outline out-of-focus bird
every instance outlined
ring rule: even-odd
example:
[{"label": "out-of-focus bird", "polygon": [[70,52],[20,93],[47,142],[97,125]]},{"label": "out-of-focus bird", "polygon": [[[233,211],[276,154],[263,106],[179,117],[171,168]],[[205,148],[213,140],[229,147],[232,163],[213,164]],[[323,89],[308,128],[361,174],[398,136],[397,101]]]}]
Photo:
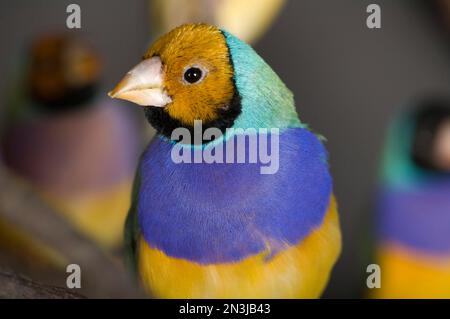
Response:
[{"label": "out-of-focus bird", "polygon": [[134,126],[134,120],[123,106],[103,98],[100,88],[101,61],[92,48],[81,40],[67,35],[49,35],[38,38],[32,46],[29,55],[29,60],[23,82],[15,97],[15,102],[9,107],[7,126],[2,135],[2,152],[6,165],[18,175],[33,185],[39,194],[79,230],[105,247],[118,247],[122,238],[122,228],[126,216],[124,212],[130,204],[129,196],[138,156],[138,133]]},{"label": "out-of-focus bird", "polygon": [[[146,117],[159,133],[144,152],[136,177],[132,204],[127,221],[126,239],[140,279],[151,294],[164,298],[231,298],[257,297],[276,298],[319,297],[327,283],[330,273],[340,251],[341,239],[336,205],[332,192],[332,180],[327,162],[327,153],[319,138],[298,119],[292,94],[275,73],[252,48],[226,31],[204,24],[188,24],[179,27],[157,40],[149,49],[140,63],[110,92],[110,96],[125,99],[144,106]],[[260,151],[265,137],[279,138],[279,147],[270,146],[279,163],[279,169],[272,174],[261,174],[262,158],[254,162],[237,163],[236,157],[244,156],[248,158],[255,155],[249,143],[239,144],[246,132],[238,129],[254,129]],[[198,142],[175,141],[171,135],[180,131],[195,133],[196,120],[201,121],[204,134],[212,127],[219,131],[211,140],[200,138]],[[172,154],[179,151],[189,157],[210,153],[220,157],[214,161],[198,163],[176,162]],[[263,129],[279,128],[279,134],[265,133]]]},{"label": "out-of-focus bird", "polygon": [[373,296],[380,298],[450,298],[450,100],[436,98],[424,100],[414,111],[408,111],[397,118],[389,131],[384,159],[383,170],[377,205],[378,236],[377,256],[381,271],[381,289],[373,289]]},{"label": "out-of-focus bird", "polygon": [[254,42],[262,35],[275,19],[285,3],[285,0],[248,0],[244,1],[238,0],[151,0],[152,26],[156,34],[160,35],[165,33],[177,26],[186,23],[192,23],[201,22],[213,24],[227,30],[247,42]]}]

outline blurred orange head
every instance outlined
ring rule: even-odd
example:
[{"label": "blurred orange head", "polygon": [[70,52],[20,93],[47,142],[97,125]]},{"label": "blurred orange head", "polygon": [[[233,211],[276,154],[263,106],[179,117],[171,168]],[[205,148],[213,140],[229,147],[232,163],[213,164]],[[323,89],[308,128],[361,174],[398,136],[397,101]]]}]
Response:
[{"label": "blurred orange head", "polygon": [[91,47],[82,41],[67,35],[55,34],[57,35],[49,35],[38,38],[32,45],[30,53],[29,87],[32,98],[39,103],[56,103],[63,100],[78,90],[90,86],[98,81],[100,74],[100,59]]}]

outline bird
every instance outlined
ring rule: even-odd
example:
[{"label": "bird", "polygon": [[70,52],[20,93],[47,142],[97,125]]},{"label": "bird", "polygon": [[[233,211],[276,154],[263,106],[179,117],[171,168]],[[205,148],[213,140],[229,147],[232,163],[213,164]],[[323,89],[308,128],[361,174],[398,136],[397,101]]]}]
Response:
[{"label": "bird", "polygon": [[122,240],[122,230],[130,200],[129,196],[139,155],[138,131],[133,117],[122,104],[105,98],[101,88],[102,60],[94,48],[84,39],[64,33],[39,34],[29,47],[23,74],[6,111],[7,120],[1,135],[1,151],[4,163],[16,176],[31,185],[42,199],[67,221],[77,231],[107,250],[120,248]]},{"label": "bird", "polygon": [[[159,298],[317,298],[321,296],[341,249],[341,236],[337,209],[328,162],[328,156],[320,136],[312,132],[298,117],[292,93],[266,62],[247,44],[228,32],[209,24],[183,24],[159,38],[145,53],[142,60],[124,76],[109,94],[113,98],[125,99],[141,106],[148,121],[158,132],[141,157],[134,183],[132,201],[125,227],[125,242],[129,263],[138,279],[149,295]],[[247,132],[259,138],[259,148],[264,144],[262,137],[278,138],[278,150],[270,144],[279,161],[278,169],[264,173],[261,169],[264,161],[237,163],[234,157],[253,155],[248,142],[244,145],[238,142]],[[225,152],[213,162],[189,162],[189,156],[220,152],[221,147]],[[200,140],[187,141],[187,134],[198,134],[199,121],[201,125]],[[173,156],[178,152],[189,155],[183,163],[176,162]],[[209,136],[208,129],[213,129],[217,134]],[[179,133],[187,133],[180,139]]]},{"label": "bird", "polygon": [[376,201],[375,261],[381,267],[381,287],[371,290],[370,296],[374,298],[450,298],[450,147],[450,98],[434,95],[425,97],[415,102],[413,107],[402,109],[392,122],[388,131]]},{"label": "bird", "polygon": [[245,41],[249,43],[255,43],[266,31],[277,17],[287,1],[285,0],[247,0],[245,1],[235,0],[150,0],[152,33],[158,35],[165,33],[177,26],[184,23],[206,22],[217,25],[229,31]]}]

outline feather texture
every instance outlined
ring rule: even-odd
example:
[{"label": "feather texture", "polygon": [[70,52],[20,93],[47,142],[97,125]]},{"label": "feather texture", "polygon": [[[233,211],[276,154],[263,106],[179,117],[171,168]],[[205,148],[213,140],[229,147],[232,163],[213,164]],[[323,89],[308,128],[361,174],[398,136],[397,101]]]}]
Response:
[{"label": "feather texture", "polygon": [[[171,154],[173,145],[161,139],[156,139],[150,146],[143,157],[140,170],[141,182],[138,204],[139,223],[143,235],[147,242],[170,256],[186,259],[201,263],[233,262],[264,251],[272,255],[290,245],[296,244],[322,223],[331,194],[332,187],[324,148],[318,139],[306,129],[288,129],[280,135],[279,170],[274,174],[264,175],[260,173],[261,162],[253,163],[207,163],[177,164],[172,161]],[[238,143],[236,137],[227,140],[227,144],[233,140],[235,147],[234,155],[239,151],[248,158],[251,151],[249,147],[250,143],[245,143],[245,150],[237,148]],[[216,149],[224,147],[222,143],[214,146]],[[226,159],[228,153],[224,150],[222,158]]]},{"label": "feather texture", "polygon": [[145,288],[151,295],[163,298],[316,298],[320,296],[328,281],[330,271],[340,253],[341,245],[341,238],[336,203],[332,197],[323,223],[315,229],[302,241],[296,245],[288,247],[272,258],[268,259],[266,253],[262,253],[251,256],[240,262],[204,265],[168,256],[159,250],[154,248],[141,238],[138,242],[139,260],[139,268]]}]

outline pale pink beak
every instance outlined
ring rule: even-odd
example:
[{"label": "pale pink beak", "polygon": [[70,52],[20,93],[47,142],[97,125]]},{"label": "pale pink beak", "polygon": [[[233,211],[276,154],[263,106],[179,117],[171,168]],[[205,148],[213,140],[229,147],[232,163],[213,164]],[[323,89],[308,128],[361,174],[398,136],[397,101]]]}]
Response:
[{"label": "pale pink beak", "polygon": [[113,98],[117,98],[130,101],[142,106],[147,106],[164,107],[173,101],[171,99],[165,91],[163,85],[163,68],[161,60],[159,57],[152,57],[141,62],[127,73],[125,77],[119,82],[113,90],[108,93],[109,96]]}]

